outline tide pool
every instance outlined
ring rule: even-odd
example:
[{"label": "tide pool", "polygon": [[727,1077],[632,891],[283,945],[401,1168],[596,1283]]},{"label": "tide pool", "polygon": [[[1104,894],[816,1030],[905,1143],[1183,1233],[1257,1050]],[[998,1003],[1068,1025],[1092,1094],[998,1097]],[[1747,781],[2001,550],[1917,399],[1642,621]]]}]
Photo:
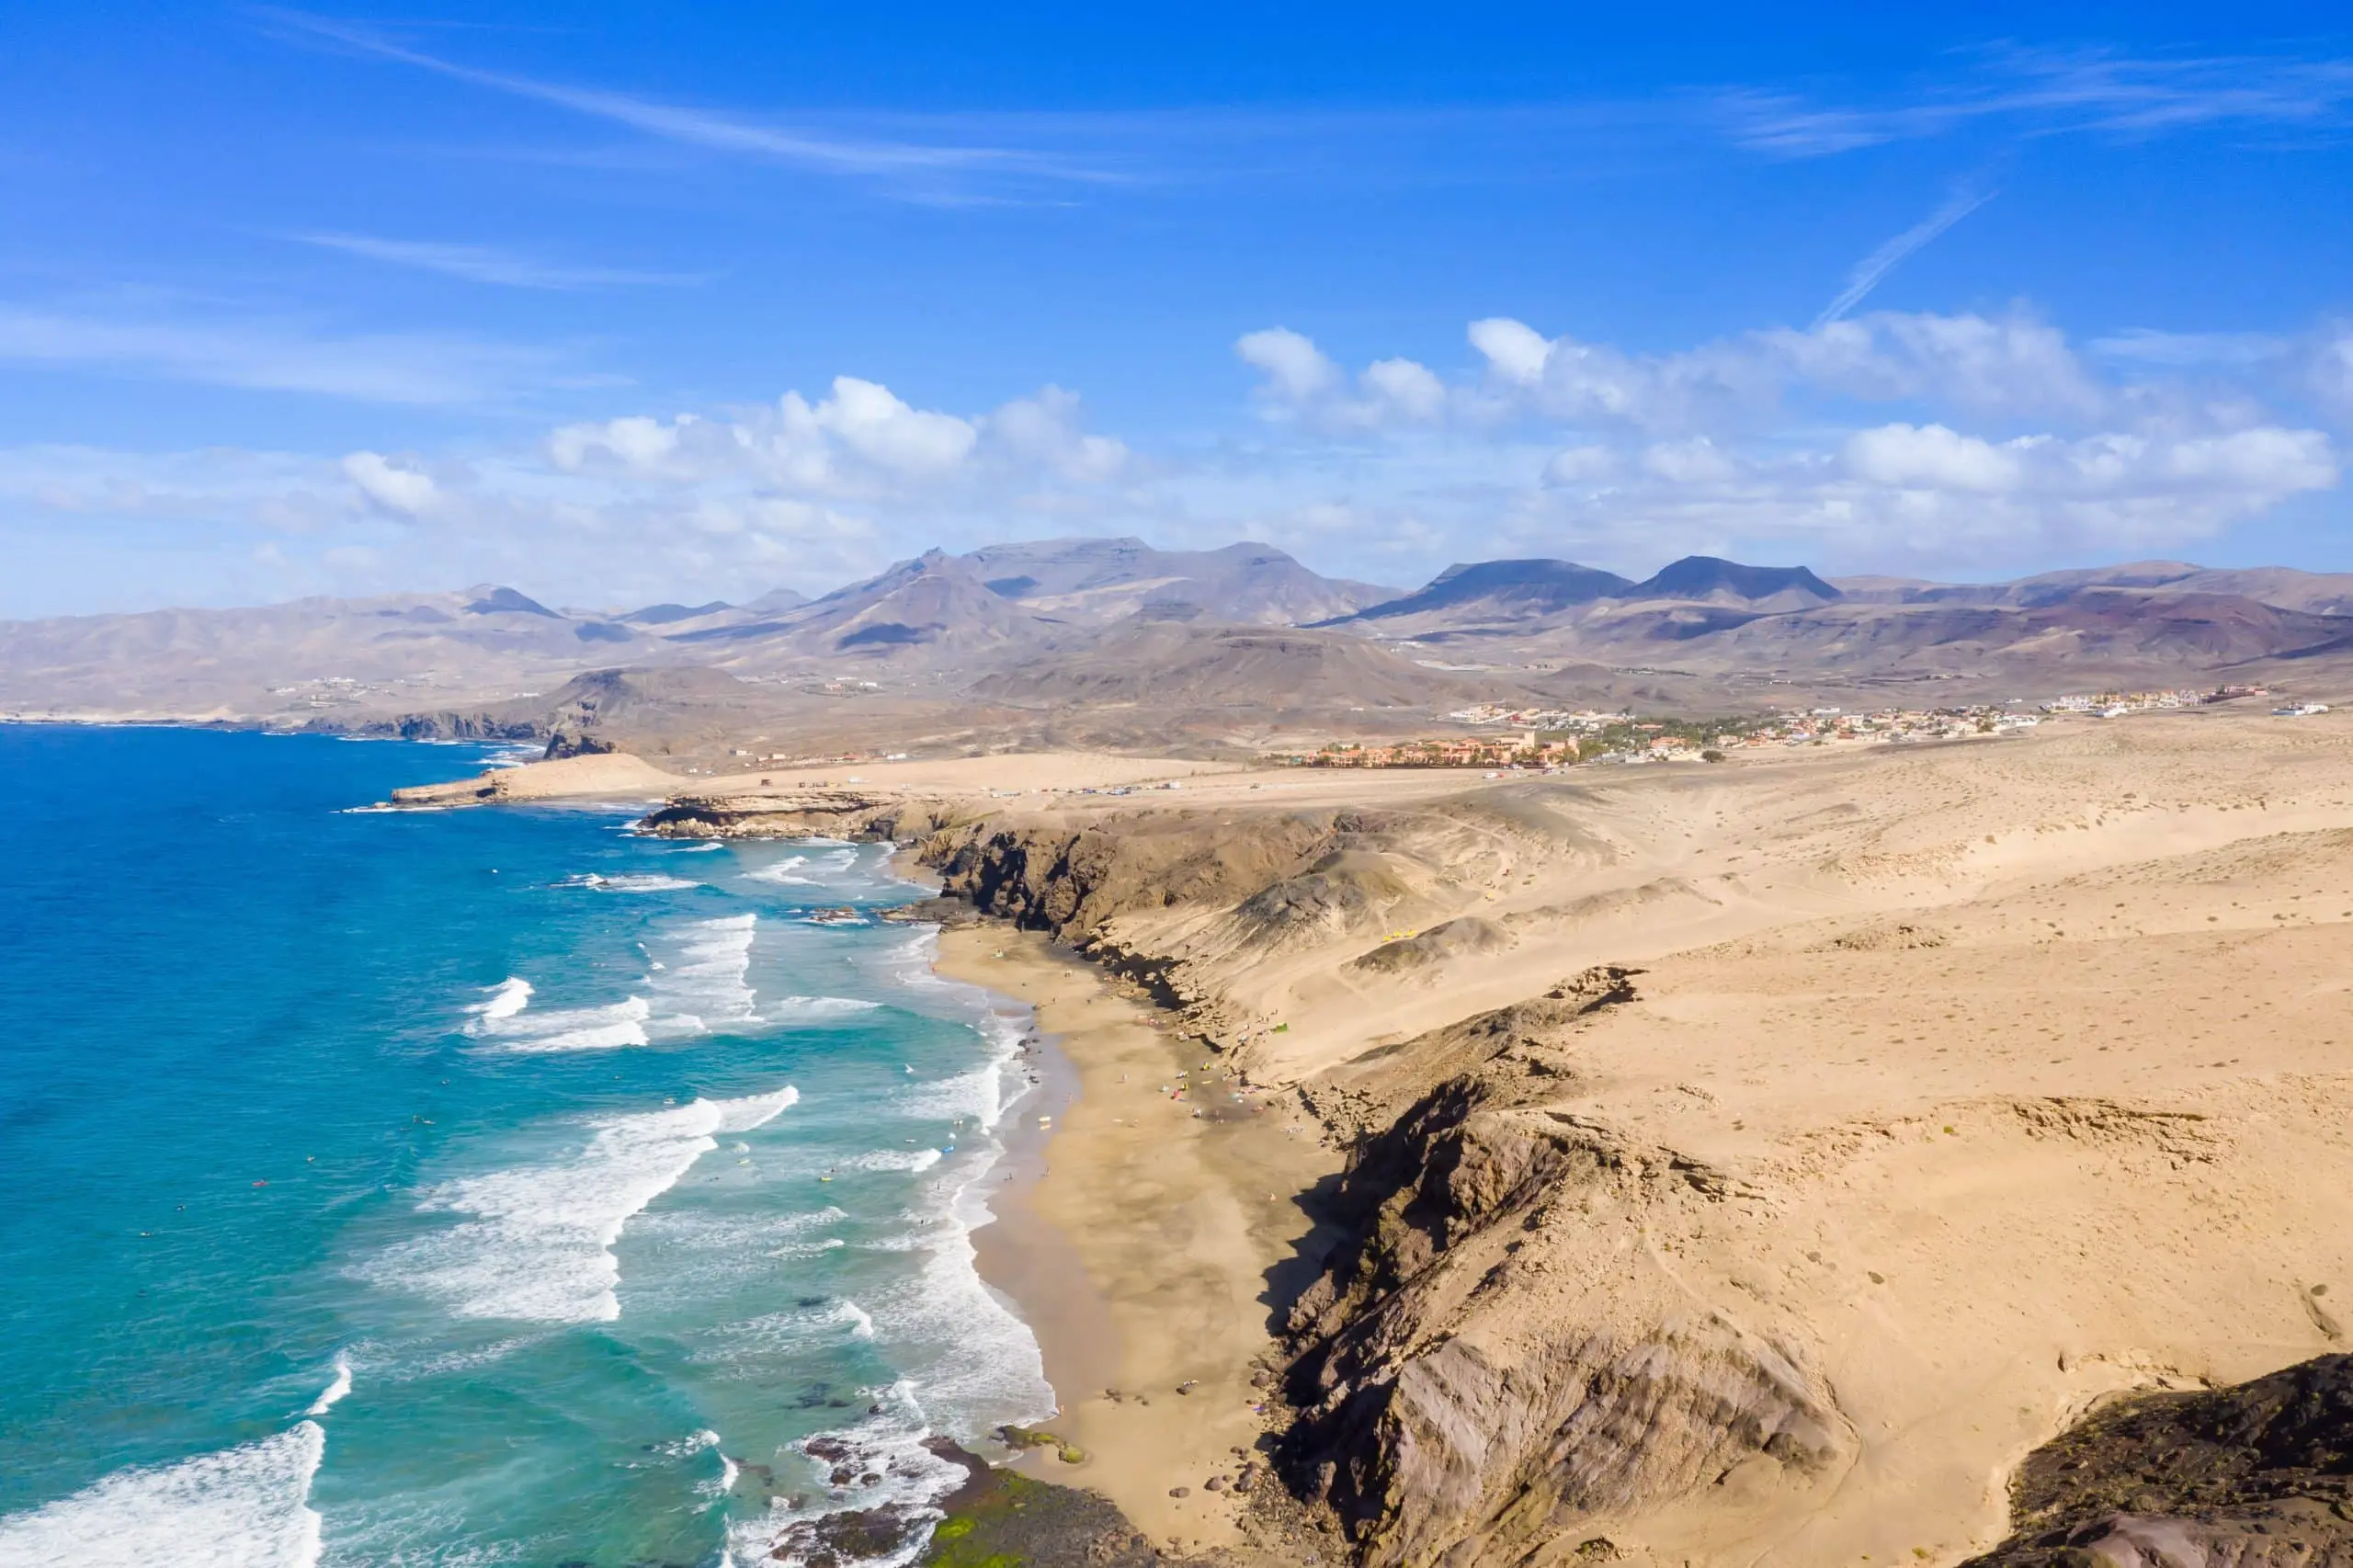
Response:
[{"label": "tide pool", "polygon": [[[972,1272],[970,1244],[1007,1108],[1027,1085],[1019,1013],[930,973],[928,932],[871,918],[917,892],[891,875],[882,847],[813,842],[713,846],[635,838],[624,810],[350,811],[402,784],[463,776],[483,765],[479,749],[171,730],[0,727],[0,1161],[12,1192],[0,1210],[0,1564],[697,1564],[801,1559],[827,1515],[878,1510],[909,1527],[870,1560],[904,1562],[920,1548],[926,1506],[959,1473],[925,1445],[1051,1410],[1034,1339]],[[863,924],[813,924],[813,910],[858,909]]]}]

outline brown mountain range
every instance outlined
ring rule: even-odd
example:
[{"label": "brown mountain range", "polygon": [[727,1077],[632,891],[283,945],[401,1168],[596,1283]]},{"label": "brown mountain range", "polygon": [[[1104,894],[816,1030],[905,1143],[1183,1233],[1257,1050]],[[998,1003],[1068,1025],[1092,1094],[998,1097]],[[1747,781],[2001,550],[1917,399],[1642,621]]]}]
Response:
[{"label": "brown mountain range", "polygon": [[1518,560],[1458,564],[1411,594],[1319,575],[1279,550],[1248,542],[1208,551],[1160,551],[1133,540],[1068,540],[994,546],[959,556],[934,551],[811,601],[785,589],[749,600],[609,611],[551,608],[511,588],[0,624],[0,712],[21,717],[174,717],[447,733],[545,734],[567,725],[568,681],[596,670],[640,671],[645,696],[630,711],[765,710],[777,729],[859,745],[1055,729],[1067,740],[1109,743],[1155,727],[1235,738],[1290,723],[1378,731],[1431,725],[1465,702],[1492,699],[1726,711],[1792,700],[2027,699],[2105,687],[2269,682],[2327,697],[2353,677],[2353,576],[2149,562],[1976,585],[1822,575],[1690,556],[1640,582],[1565,561]]}]

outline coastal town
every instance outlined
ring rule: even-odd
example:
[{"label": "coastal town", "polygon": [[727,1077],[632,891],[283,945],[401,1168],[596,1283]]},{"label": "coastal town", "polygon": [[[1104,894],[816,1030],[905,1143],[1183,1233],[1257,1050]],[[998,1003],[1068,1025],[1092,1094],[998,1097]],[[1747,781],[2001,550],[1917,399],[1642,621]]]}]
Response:
[{"label": "coastal town", "polygon": [[[1264,760],[1274,766],[1338,768],[1459,768],[1554,770],[1575,764],[1624,765],[1666,762],[1723,762],[1734,753],[1776,748],[1972,740],[2004,735],[2060,719],[2116,720],[2138,713],[2183,710],[2267,698],[2266,687],[2224,685],[2209,691],[2188,688],[2064,695],[2042,700],[1912,709],[1890,707],[1851,712],[1836,706],[1792,709],[1739,717],[1691,720],[1582,710],[1514,709],[1488,702],[1452,711],[1447,717],[1460,724],[1493,728],[1493,733],[1417,738],[1382,744],[1334,741],[1316,749],[1271,754]],[[2281,718],[2327,712],[2325,704],[2295,703],[2273,710]]]}]

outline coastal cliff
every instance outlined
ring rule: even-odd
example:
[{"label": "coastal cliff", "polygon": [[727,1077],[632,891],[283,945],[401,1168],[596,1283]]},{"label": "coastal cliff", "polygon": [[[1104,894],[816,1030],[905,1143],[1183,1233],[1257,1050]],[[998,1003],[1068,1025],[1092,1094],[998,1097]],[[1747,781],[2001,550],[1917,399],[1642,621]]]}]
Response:
[{"label": "coastal cliff", "polygon": [[[1801,1344],[1690,1306],[1625,1241],[1678,1207],[1724,1205],[1740,1195],[1732,1179],[1670,1151],[1643,1146],[1542,1104],[1576,1082],[1575,1031],[1634,996],[1634,970],[1602,964],[1517,1003],[1373,1051],[1297,1086],[1298,1102],[1356,1151],[1324,1218],[1341,1244],[1283,1324],[1284,1389],[1296,1411],[1278,1452],[1296,1494],[1336,1521],[1364,1563],[1516,1562],[1564,1534],[1608,1545],[1583,1527],[1710,1485],[1745,1464],[1808,1480],[1836,1475],[1854,1447],[1834,1397]],[[1222,822],[1162,811],[1086,826],[965,823],[921,838],[918,858],[941,872],[944,894],[1070,943],[1199,1022],[1220,1023],[1217,972],[1197,955],[1149,949],[1131,917],[1185,912],[1187,923],[1251,923],[1276,947],[1290,928],[1344,935],[1365,927],[1390,854],[1427,825],[1379,812],[1279,812]],[[1578,1304],[1557,1300],[1558,1285],[1581,1275]]]},{"label": "coastal cliff", "polygon": [[1336,1086],[1339,1106],[1359,1113],[1449,1057],[1473,1069],[1435,1085],[1383,1129],[1363,1132],[1331,1208],[1349,1240],[1289,1314],[1290,1393],[1300,1413],[1281,1449],[1295,1484],[1344,1520],[1366,1563],[1514,1562],[1562,1540],[1615,1553],[1600,1526],[1733,1475],[1811,1483],[1852,1462],[1852,1434],[1803,1336],[1785,1322],[1746,1322],[1693,1301],[1654,1248],[1703,1212],[1755,1199],[1729,1175],[1549,1104],[1575,1078],[1576,1029],[1598,1011],[1633,998],[1628,971],[1605,968],[1387,1053],[1369,1085]]},{"label": "coastal cliff", "polygon": [[2353,1276],[2353,1105],[2328,979],[2342,960],[2336,889],[2353,887],[2353,823],[2341,748],[2278,742],[2252,794],[2245,759],[2187,730],[2145,742],[2112,732],[1978,756],[1926,756],[1808,772],[1448,789],[1441,781],[1291,784],[1188,785],[1182,801],[910,799],[850,788],[673,802],[647,830],[715,837],[774,832],[897,838],[966,906],[1060,940],[1134,983],[1218,1053],[1215,1070],[1348,1153],[1346,1172],[1313,1197],[1319,1243],[1273,1277],[1266,1380],[1285,1396],[1265,1440],[1291,1496],[1378,1568],[1540,1568],[1602,1560],[1659,1568],[1896,1560],[2114,1568],[2339,1562],[2331,1528],[2344,1472],[2335,1437],[2255,1465],[2279,1422],[2198,1415],[2214,1459],[2195,1486],[2124,1485],[2165,1469],[2187,1438],[2159,1435],[2091,1474],[2033,1456],[2097,1427],[2117,1395],[2246,1383],[2344,1347],[2330,1284]]}]

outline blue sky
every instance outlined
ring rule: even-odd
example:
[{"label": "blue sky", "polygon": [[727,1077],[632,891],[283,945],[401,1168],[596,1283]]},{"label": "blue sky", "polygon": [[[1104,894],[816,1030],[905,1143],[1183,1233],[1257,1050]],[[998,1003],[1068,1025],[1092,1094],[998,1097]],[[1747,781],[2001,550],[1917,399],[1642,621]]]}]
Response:
[{"label": "blue sky", "polygon": [[2322,6],[1818,7],[942,6],[432,5],[376,9],[104,4],[10,12],[0,91],[0,616],[511,582],[553,599],[611,604],[823,588],[932,544],[1129,531],[1173,546],[1269,539],[1325,571],[1411,585],[1453,560],[1546,553],[1639,573],[1690,550],[1847,571],[1972,577],[2154,555],[2353,570],[2343,475],[2353,403],[2353,31]]}]

